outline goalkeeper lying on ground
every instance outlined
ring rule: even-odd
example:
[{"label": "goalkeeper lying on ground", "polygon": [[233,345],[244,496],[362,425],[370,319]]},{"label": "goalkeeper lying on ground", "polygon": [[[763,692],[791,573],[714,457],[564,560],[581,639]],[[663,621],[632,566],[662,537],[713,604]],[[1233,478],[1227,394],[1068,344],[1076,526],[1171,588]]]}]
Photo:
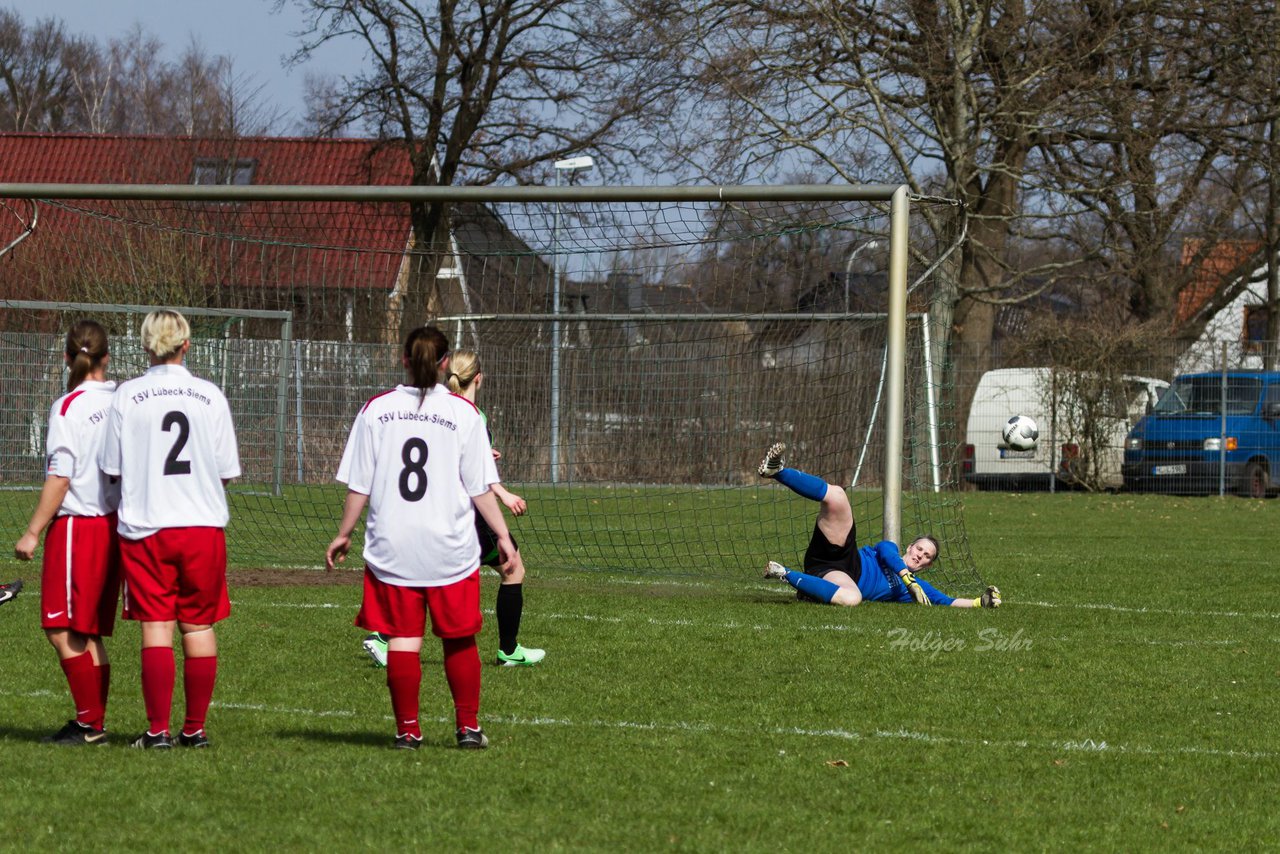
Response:
[{"label": "goalkeeper lying on ground", "polygon": [[785,581],[797,590],[800,599],[845,606],[855,606],[864,601],[884,601],[969,608],[976,607],[998,608],[1001,602],[999,590],[992,585],[979,597],[957,599],[942,593],[925,581],[916,579],[913,573],[926,569],[938,556],[938,542],[931,536],[922,536],[912,542],[902,556],[896,543],[884,541],[858,549],[856,545],[856,530],[851,506],[844,490],[808,473],[785,467],[783,443],[775,443],[769,449],[758,470],[761,476],[775,479],[799,495],[821,503],[813,533],[804,557],[804,572],[795,572],[771,560],[765,569],[765,577]]}]

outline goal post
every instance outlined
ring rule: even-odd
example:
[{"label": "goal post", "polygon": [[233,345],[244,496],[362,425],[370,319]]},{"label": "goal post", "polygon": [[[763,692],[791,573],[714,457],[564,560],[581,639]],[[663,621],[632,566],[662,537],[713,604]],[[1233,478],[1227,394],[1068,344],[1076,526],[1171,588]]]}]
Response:
[{"label": "goal post", "polygon": [[[255,543],[298,531],[297,547],[331,528],[340,508],[331,480],[357,402],[396,381],[402,321],[443,324],[456,343],[480,350],[488,379],[479,404],[494,416],[504,479],[530,492],[531,516],[516,521],[515,531],[542,565],[617,568],[633,547],[640,571],[741,572],[758,561],[768,542],[784,543],[784,555],[802,548],[816,509],[753,475],[755,459],[772,438],[792,438],[794,465],[814,470],[878,506],[858,511],[860,541],[935,532],[921,492],[947,493],[933,355],[928,353],[927,298],[908,294],[908,278],[938,252],[910,232],[913,198],[905,186],[483,187],[115,185],[0,184],[0,198],[31,200],[41,211],[34,231],[0,259],[0,298],[26,311],[51,303],[98,315],[177,305],[192,317],[253,322],[233,332],[247,342],[275,322],[273,420],[237,427],[242,443],[271,437],[270,495],[252,497],[253,519],[232,520]],[[452,207],[444,249],[418,248],[405,227],[409,207],[438,202]],[[314,565],[316,557],[263,546],[262,565]],[[700,541],[716,534],[714,520],[730,519],[740,548],[721,551]],[[978,580],[967,552],[954,560],[944,544],[957,583]],[[850,274],[858,248],[888,245],[879,262],[862,255],[867,274]],[[663,470],[662,440],[682,444],[678,471]],[[101,297],[116,293],[163,296],[120,307]],[[853,483],[854,459],[869,458],[861,483]],[[875,309],[850,305],[851,291]],[[865,421],[874,405],[876,430]]]}]

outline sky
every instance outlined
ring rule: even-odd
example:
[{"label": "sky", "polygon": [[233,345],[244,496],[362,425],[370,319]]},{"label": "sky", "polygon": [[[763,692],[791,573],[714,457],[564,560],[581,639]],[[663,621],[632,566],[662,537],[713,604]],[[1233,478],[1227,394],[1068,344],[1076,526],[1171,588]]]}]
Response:
[{"label": "sky", "polygon": [[299,40],[289,34],[303,28],[303,16],[290,1],[275,13],[273,0],[0,0],[0,5],[16,11],[28,25],[47,17],[61,18],[69,33],[91,36],[101,42],[123,36],[136,22],[165,45],[165,58],[173,61],[194,37],[201,43],[207,54],[231,56],[236,75],[244,75],[263,88],[261,98],[288,113],[282,132],[292,132],[303,114],[304,79],[307,71],[335,74],[355,71],[363,65],[364,56],[359,44],[353,40],[341,45],[327,45],[321,54],[306,65],[287,70],[282,67],[282,59],[296,49]]}]

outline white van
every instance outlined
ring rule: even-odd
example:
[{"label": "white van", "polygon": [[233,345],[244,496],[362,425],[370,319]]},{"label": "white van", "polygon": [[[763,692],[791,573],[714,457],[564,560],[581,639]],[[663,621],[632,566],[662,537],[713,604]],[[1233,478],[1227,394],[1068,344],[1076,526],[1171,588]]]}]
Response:
[{"label": "white van", "polygon": [[[1013,368],[989,371],[981,377],[970,408],[964,449],[963,472],[965,480],[981,489],[1028,490],[1083,485],[1089,488],[1118,489],[1123,486],[1122,467],[1125,439],[1129,430],[1155,403],[1168,382],[1140,376],[1124,376],[1124,400],[1104,401],[1092,408],[1097,421],[1093,443],[1080,436],[1082,419],[1070,376],[1047,368]],[[1020,414],[1033,418],[1039,426],[1039,441],[1032,451],[1018,451],[1005,446],[1001,432],[1010,417]],[[1095,461],[1086,449],[1096,446],[1099,450]]]}]

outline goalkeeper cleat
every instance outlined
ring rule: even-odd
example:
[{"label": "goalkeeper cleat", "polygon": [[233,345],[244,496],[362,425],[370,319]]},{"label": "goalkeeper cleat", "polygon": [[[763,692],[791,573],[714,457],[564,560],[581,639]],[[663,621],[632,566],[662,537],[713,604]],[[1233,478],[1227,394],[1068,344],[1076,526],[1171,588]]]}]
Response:
[{"label": "goalkeeper cleat", "polygon": [[461,727],[456,732],[457,747],[461,749],[484,749],[488,747],[488,741],[487,737],[480,728]]},{"label": "goalkeeper cleat", "polygon": [[498,650],[496,661],[496,665],[509,667],[516,666],[535,666],[545,658],[545,650],[532,648],[526,648],[518,643],[513,652],[508,654]]},{"label": "goalkeeper cleat", "polygon": [[786,567],[775,561],[769,561],[766,566],[763,575],[765,579],[785,580],[788,571]]},{"label": "goalkeeper cleat", "polygon": [[17,579],[7,584],[0,584],[0,604],[7,602],[16,597],[23,587],[23,583],[21,579]]},{"label": "goalkeeper cleat", "polygon": [[777,442],[770,446],[763,460],[758,467],[758,472],[760,476],[771,478],[776,477],[785,466],[784,456],[786,448],[785,443]]},{"label": "goalkeeper cleat", "polygon": [[988,586],[980,598],[981,607],[988,608],[999,608],[1002,602],[1000,590],[995,585]]},{"label": "goalkeeper cleat", "polygon": [[385,636],[379,633],[372,633],[365,638],[362,644],[364,650],[378,667],[385,667],[387,663],[387,640]]}]

